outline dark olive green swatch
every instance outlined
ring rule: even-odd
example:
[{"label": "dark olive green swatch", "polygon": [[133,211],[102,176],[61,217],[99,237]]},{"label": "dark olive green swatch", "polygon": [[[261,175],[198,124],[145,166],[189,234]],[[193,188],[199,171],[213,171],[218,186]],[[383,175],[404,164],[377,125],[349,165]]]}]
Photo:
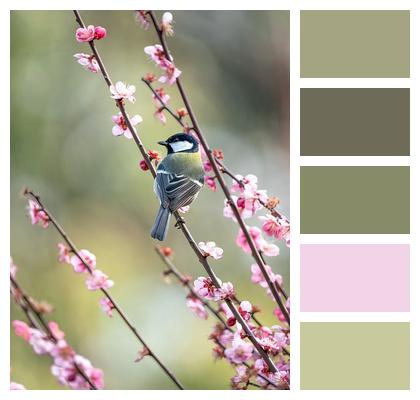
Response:
[{"label": "dark olive green swatch", "polygon": [[376,389],[381,390],[408,390],[410,386],[410,323],[401,322],[307,322],[301,323],[300,336],[300,345],[301,349],[300,362],[300,381],[301,389],[362,390]]},{"label": "dark olive green swatch", "polygon": [[410,234],[410,172],[408,166],[305,166],[301,168],[300,184],[301,234]]},{"label": "dark olive green swatch", "polygon": [[300,124],[301,136],[300,141],[301,155],[306,156],[408,156],[410,152],[410,90],[406,88],[335,88],[331,89],[317,88],[306,88],[301,90],[300,96],[301,110]]},{"label": "dark olive green swatch", "polygon": [[301,53],[300,57],[301,69],[301,77],[305,78],[314,77],[323,77],[327,78],[340,77],[410,77],[410,11],[398,10],[373,10],[359,11],[351,10],[329,11],[321,10],[311,11],[300,12],[300,31]]}]

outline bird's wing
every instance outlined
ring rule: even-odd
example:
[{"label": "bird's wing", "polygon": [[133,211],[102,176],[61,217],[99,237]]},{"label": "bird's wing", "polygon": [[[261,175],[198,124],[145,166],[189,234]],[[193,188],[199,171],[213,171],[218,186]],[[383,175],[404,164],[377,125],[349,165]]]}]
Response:
[{"label": "bird's wing", "polygon": [[159,198],[163,207],[167,208],[168,207],[173,211],[190,204],[194,199],[203,185],[201,182],[192,179],[184,175],[169,174],[165,171],[159,171],[158,169],[155,184],[155,191]]}]

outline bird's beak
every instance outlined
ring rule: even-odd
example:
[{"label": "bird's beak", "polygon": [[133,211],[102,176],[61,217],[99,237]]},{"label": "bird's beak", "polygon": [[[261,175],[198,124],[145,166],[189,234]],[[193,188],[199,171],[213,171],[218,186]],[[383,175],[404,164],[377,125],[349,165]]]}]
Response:
[{"label": "bird's beak", "polygon": [[160,141],[157,143],[163,146],[167,146],[168,144],[168,142],[166,141]]}]

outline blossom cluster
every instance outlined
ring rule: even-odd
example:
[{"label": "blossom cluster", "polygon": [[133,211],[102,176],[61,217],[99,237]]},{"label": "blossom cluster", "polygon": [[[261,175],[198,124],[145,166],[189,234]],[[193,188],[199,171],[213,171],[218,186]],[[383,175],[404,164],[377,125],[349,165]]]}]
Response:
[{"label": "blossom cluster", "polygon": [[[18,320],[14,320],[12,324],[15,334],[20,337],[28,343],[36,354],[41,355],[49,355],[53,361],[51,368],[51,372],[61,384],[72,389],[90,389],[89,382],[80,374],[79,370],[85,374],[97,389],[103,389],[104,385],[103,370],[93,367],[90,361],[75,352],[65,339],[65,334],[60,329],[57,323],[52,321],[48,323],[49,334],[38,329],[28,326],[25,322]],[[24,389],[24,387],[20,387],[14,384],[13,389]]]},{"label": "blossom cluster", "polygon": [[[96,268],[96,255],[85,249],[80,250],[77,254],[72,254],[72,251],[64,243],[58,243],[58,261],[69,264],[73,267],[74,272],[79,273],[86,273],[87,275],[86,283],[87,289],[93,291],[103,289],[107,289],[113,286],[114,282],[104,273],[100,270]],[[107,315],[111,316],[112,312],[113,306],[109,299],[106,297],[100,300],[100,306]]]}]

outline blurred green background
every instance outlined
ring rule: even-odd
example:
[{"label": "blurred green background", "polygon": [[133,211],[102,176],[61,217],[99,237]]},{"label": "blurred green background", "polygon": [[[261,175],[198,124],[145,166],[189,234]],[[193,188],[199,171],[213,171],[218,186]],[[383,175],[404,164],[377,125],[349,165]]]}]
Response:
[{"label": "blurred green background", "polygon": [[[193,389],[228,389],[232,368],[222,361],[214,362],[207,337],[214,322],[211,317],[206,321],[199,320],[186,308],[184,291],[178,284],[164,284],[161,275],[163,265],[153,250],[153,242],[149,235],[158,205],[153,193],[151,176],[138,168],[140,157],[134,142],[121,137],[113,137],[111,115],[118,113],[101,76],[85,71],[73,58],[74,53],[89,52],[88,45],[77,43],[74,37],[76,25],[71,11],[13,11],[11,15],[11,255],[19,267],[18,280],[33,297],[50,302],[56,308],[51,318],[57,321],[76,350],[104,370],[106,389],[174,389],[173,385],[150,358],[134,364],[139,345],[116,314],[113,318],[106,317],[99,308],[100,293],[87,291],[82,276],[73,273],[71,267],[57,262],[56,244],[59,238],[54,230],[31,226],[25,211],[26,202],[20,197],[21,187],[27,186],[38,192],[78,246],[96,254],[98,266],[116,282],[111,291],[149,344],[187,387]],[[224,149],[227,165],[238,174],[254,173],[259,177],[260,187],[281,198],[280,209],[287,214],[289,209],[289,13],[285,11],[174,11],[175,36],[169,39],[169,45],[202,128],[211,146]],[[137,129],[146,146],[157,149],[156,142],[178,131],[178,126],[170,120],[165,127],[153,117],[154,108],[149,90],[139,80],[148,72],[159,72],[145,56],[143,47],[157,42],[154,30],[144,32],[136,23],[132,11],[83,11],[82,15],[86,24],[103,25],[109,36],[97,44],[111,78],[137,85],[136,103],[127,105],[130,114],[140,113],[145,121]],[[273,305],[262,289],[249,282],[251,258],[236,247],[237,225],[222,216],[223,196],[220,189],[215,193],[205,188],[186,217],[196,241],[215,240],[225,251],[223,259],[212,264],[223,281],[233,281],[240,298],[247,299],[263,308],[260,318],[266,324],[276,323],[272,313]],[[12,379],[31,389],[62,389],[51,375],[49,357],[35,355],[26,343],[11,334]],[[204,274],[183,236],[172,227],[166,243],[175,249],[177,267],[194,277]],[[289,250],[281,243],[281,256],[267,260],[275,271],[282,274],[289,291]],[[175,88],[170,89],[172,107],[181,107]],[[24,319],[22,313],[12,304],[12,318]]]}]

